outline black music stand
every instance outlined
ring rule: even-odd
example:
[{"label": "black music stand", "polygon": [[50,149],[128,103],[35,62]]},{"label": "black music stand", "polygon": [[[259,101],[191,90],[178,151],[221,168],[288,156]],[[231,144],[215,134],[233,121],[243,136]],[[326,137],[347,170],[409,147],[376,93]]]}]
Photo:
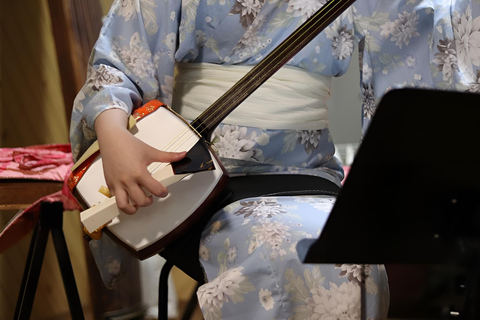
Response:
[{"label": "black music stand", "polygon": [[[360,147],[345,183],[320,237],[308,248],[308,239],[298,246],[300,256],[305,263],[414,264],[431,264],[466,267],[468,271],[464,308],[456,316],[462,319],[480,319],[480,307],[478,303],[480,286],[480,119],[480,94],[413,89],[400,89],[388,92],[382,100]],[[348,243],[352,244],[349,251]]]}]

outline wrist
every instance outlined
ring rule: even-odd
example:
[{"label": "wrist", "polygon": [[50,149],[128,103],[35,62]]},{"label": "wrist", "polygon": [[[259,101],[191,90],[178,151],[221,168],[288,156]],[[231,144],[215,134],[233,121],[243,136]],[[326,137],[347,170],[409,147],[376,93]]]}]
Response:
[{"label": "wrist", "polygon": [[115,109],[109,109],[104,111],[98,115],[95,121],[95,130],[99,144],[102,145],[109,144],[109,143],[119,139],[122,134],[129,133],[127,129],[128,115],[125,111],[119,109],[113,108]]}]

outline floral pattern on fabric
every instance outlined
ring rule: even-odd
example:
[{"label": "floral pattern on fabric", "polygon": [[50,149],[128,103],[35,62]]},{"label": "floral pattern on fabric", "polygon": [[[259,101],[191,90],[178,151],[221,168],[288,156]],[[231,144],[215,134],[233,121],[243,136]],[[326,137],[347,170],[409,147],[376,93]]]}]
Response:
[{"label": "floral pattern on fabric", "polygon": [[100,65],[100,66],[90,77],[87,81],[87,85],[92,85],[92,90],[96,91],[100,91],[104,85],[119,84],[123,82],[120,72],[116,69],[109,66],[104,65]]},{"label": "floral pattern on fabric", "polygon": [[[296,246],[301,239],[317,237],[321,231],[336,198],[321,196],[301,196],[299,197],[277,197],[253,198],[238,201],[229,205],[214,216],[202,235],[200,254],[208,279],[215,278],[217,288],[223,286],[222,275],[240,265],[250,270],[251,292],[244,296],[246,303],[259,305],[253,310],[242,310],[241,317],[258,319],[258,312],[263,309],[261,319],[329,319],[333,318],[360,319],[360,283],[365,276],[370,314],[370,318],[383,318],[384,314],[379,304],[380,296],[385,294],[387,284],[384,277],[384,269],[375,265],[353,265],[349,264],[327,265],[305,265],[298,261]],[[252,208],[256,202],[262,202],[282,211],[282,214],[274,215],[245,215],[245,207]],[[234,318],[235,303],[224,301],[222,314],[224,318]],[[211,304],[203,301],[201,305],[204,314],[212,309]],[[204,290],[210,290],[211,285],[206,283]],[[225,279],[225,286],[229,286],[231,282]],[[198,291],[199,298],[206,293]]]},{"label": "floral pattern on fabric", "polygon": [[264,160],[263,153],[260,149],[254,148],[256,137],[256,133],[255,131],[248,135],[247,134],[247,127],[240,127],[236,126],[226,125],[222,127],[218,127],[214,132],[214,135],[212,141],[214,147],[217,153],[220,157],[243,160],[260,161]]},{"label": "floral pattern on fabric", "polygon": [[262,198],[258,200],[241,202],[240,203],[242,207],[234,214],[242,215],[246,218],[251,216],[254,218],[258,217],[269,218],[279,214],[286,213],[278,203],[275,199],[271,199],[267,198],[263,199]]},{"label": "floral pattern on fabric", "polygon": [[294,309],[294,316],[288,319],[353,319],[361,319],[360,292],[360,286],[352,282],[344,282],[339,286],[334,283],[330,282],[328,290],[324,283],[325,279],[322,275],[321,271],[319,267],[315,267],[310,270],[306,269],[303,275],[296,275],[293,269],[288,269],[285,273],[285,278],[287,282],[284,289],[293,296],[293,300],[300,303]]},{"label": "floral pattern on fabric", "polygon": [[232,302],[233,303],[239,303],[245,301],[244,295],[254,290],[253,286],[246,276],[242,272],[244,267],[237,267],[225,271],[216,278],[199,288],[197,293],[200,305],[202,306],[205,320],[223,319],[222,314],[222,308],[224,303]]}]

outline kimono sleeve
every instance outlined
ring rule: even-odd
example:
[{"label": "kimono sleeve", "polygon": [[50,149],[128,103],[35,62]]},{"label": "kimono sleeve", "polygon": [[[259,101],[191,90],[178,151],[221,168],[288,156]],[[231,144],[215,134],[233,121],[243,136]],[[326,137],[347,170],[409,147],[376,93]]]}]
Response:
[{"label": "kimono sleeve", "polygon": [[74,102],[70,130],[70,139],[75,162],[95,140],[94,122],[98,115],[104,111],[113,108],[123,109],[129,115],[132,110],[153,99],[159,99],[166,103],[171,96],[169,78],[173,79],[174,62],[173,58],[176,45],[177,34],[180,15],[181,1],[173,1],[136,0],[132,1],[115,1],[106,18],[98,39],[92,51],[89,61],[86,82],[78,94]]}]

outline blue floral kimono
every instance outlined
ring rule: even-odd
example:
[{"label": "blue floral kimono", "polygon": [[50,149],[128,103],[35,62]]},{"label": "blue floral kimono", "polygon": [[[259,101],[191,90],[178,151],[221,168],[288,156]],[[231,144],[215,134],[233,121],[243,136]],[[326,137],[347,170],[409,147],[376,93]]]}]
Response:
[{"label": "blue floral kimono", "polygon": [[[111,108],[119,108],[128,113],[151,99],[158,99],[170,105],[173,93],[175,62],[253,65],[263,58],[290,33],[324,4],[325,0],[124,0],[114,2],[91,56],[88,80],[75,101],[71,126],[71,140],[74,158],[78,158],[95,139],[94,121],[101,112]],[[362,279],[361,266],[348,264],[328,265],[303,265],[298,258],[295,245],[302,239],[318,237],[336,199],[328,196],[244,198],[215,213],[203,233],[200,248],[200,259],[208,280],[197,293],[205,319],[360,319],[360,281],[365,280],[367,299],[367,318],[372,319],[385,319],[388,307],[388,286],[384,267],[375,265],[365,265],[366,279]],[[480,2],[468,0],[359,0],[290,61],[288,65],[325,76],[340,76],[346,71],[355,45],[359,44],[364,131],[368,126],[378,101],[386,91],[399,87],[423,87],[478,92],[480,88]],[[283,130],[251,127],[246,122],[243,126],[223,124],[218,127],[213,140],[226,169],[233,174],[300,173],[320,176],[340,185],[343,175],[341,164],[334,156],[334,142],[327,127],[320,130]],[[120,274],[121,262],[110,255],[106,262],[98,263],[105,273]]]}]

